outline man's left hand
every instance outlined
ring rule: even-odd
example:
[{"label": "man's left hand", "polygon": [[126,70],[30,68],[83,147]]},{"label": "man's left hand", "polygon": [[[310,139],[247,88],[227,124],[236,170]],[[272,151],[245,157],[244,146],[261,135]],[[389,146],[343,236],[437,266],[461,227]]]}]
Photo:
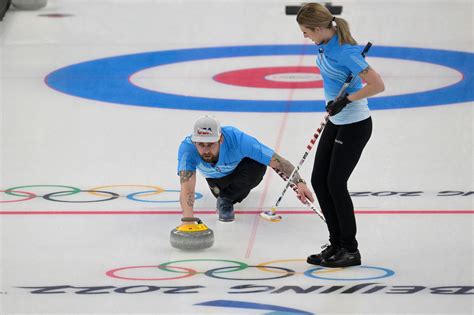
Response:
[{"label": "man's left hand", "polygon": [[328,103],[326,107],[326,111],[330,114],[328,115],[333,116],[337,114],[346,106],[351,102],[348,98],[348,94],[345,94],[344,96],[332,101],[328,102]]},{"label": "man's left hand", "polygon": [[303,203],[304,203],[308,200],[312,203],[315,201],[311,192],[305,183],[301,182],[297,184],[298,191],[297,196],[297,198]]}]

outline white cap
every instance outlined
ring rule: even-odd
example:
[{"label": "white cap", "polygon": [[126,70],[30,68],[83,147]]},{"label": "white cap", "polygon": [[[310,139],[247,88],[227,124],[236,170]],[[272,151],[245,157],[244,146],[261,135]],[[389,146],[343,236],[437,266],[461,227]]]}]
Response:
[{"label": "white cap", "polygon": [[191,139],[194,142],[198,142],[211,143],[219,141],[221,134],[221,130],[220,123],[215,117],[206,115],[206,116],[201,117],[195,122],[194,126],[194,130]]}]

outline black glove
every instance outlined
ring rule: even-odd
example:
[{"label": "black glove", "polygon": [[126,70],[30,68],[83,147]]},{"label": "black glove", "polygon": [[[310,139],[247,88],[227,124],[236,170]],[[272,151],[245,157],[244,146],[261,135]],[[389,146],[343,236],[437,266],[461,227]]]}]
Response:
[{"label": "black glove", "polygon": [[352,102],[347,98],[348,96],[348,94],[343,95],[345,96],[339,98],[335,100],[330,101],[326,106],[326,111],[330,114],[328,115],[333,116],[337,114],[347,105]]}]

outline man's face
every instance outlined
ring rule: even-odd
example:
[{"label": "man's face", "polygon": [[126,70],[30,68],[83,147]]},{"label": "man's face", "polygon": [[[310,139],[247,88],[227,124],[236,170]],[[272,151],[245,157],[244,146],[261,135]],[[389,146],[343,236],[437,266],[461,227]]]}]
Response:
[{"label": "man's face", "polygon": [[210,163],[217,163],[219,157],[220,141],[212,143],[210,143],[196,142],[195,145],[197,149],[199,154],[204,161]]}]

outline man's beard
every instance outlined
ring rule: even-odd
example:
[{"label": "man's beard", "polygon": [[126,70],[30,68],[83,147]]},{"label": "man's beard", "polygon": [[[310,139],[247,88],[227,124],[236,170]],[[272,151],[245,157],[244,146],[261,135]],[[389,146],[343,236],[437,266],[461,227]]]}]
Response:
[{"label": "man's beard", "polygon": [[215,156],[211,154],[207,155],[201,155],[201,157],[205,162],[210,163],[217,163],[218,159],[218,156]]}]

